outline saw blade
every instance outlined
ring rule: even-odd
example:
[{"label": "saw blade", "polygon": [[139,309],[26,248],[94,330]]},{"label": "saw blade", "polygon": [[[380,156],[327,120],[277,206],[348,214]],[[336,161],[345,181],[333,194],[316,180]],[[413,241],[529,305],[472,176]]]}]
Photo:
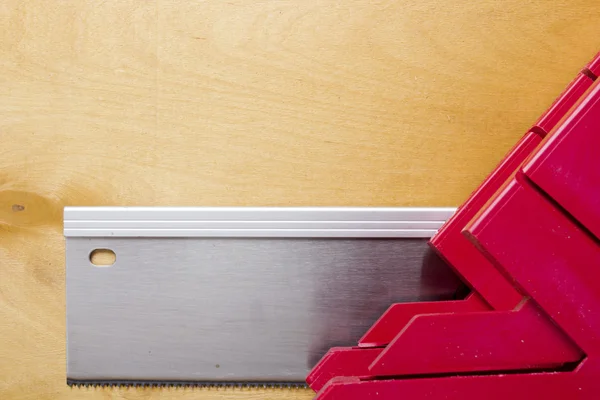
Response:
[{"label": "saw blade", "polygon": [[[452,299],[460,283],[452,272],[429,248],[427,240],[455,210],[443,208],[65,208],[67,304],[67,377],[70,384],[113,385],[224,385],[235,384],[284,387],[303,382],[307,373],[330,347],[354,345],[391,303],[399,302]],[[102,248],[114,254],[114,264],[101,266],[92,264],[91,257]]]},{"label": "saw blade", "polygon": [[301,382],[249,382],[217,381],[213,382],[207,381],[156,381],[148,380],[144,381],[124,380],[79,380],[67,379],[67,384],[72,387],[83,388],[87,388],[91,387],[96,388],[112,388],[131,387],[154,388],[177,388],[181,387],[186,388],[244,388],[267,389],[308,389],[308,384]]}]

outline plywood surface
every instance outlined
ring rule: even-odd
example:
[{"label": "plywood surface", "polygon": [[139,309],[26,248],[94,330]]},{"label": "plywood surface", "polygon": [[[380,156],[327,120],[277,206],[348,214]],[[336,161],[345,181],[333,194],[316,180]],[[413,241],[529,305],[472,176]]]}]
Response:
[{"label": "plywood surface", "polygon": [[199,399],[310,399],[312,393],[302,390],[232,390],[70,389],[65,384],[64,244],[61,232],[62,208],[68,205],[260,205],[457,206],[599,48],[600,8],[595,0],[528,2],[520,1],[375,1],[371,0],[205,1],[31,1],[5,0],[0,3],[0,399]]}]

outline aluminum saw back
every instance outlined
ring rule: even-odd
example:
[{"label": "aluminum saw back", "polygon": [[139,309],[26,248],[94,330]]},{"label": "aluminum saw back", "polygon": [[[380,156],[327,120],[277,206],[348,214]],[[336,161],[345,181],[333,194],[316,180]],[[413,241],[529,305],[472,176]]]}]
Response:
[{"label": "aluminum saw back", "polygon": [[[131,382],[140,381],[167,382],[256,383],[303,382],[309,370],[330,347],[354,345],[391,303],[451,299],[460,285],[454,274],[429,248],[427,241],[455,210],[448,208],[158,208],[74,207],[65,209],[67,304],[67,377],[70,382]],[[116,258],[111,266],[97,266],[91,263],[91,254],[98,249],[109,249]]]}]

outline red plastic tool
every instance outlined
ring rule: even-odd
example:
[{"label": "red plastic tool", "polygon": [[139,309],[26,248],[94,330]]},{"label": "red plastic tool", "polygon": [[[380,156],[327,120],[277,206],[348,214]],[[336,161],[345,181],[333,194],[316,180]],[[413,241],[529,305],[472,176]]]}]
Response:
[{"label": "red plastic tool", "polygon": [[600,121],[600,81],[593,83],[600,69],[599,54],[568,87],[562,95],[430,242],[473,290],[467,299],[453,302],[399,304],[392,306],[358,343],[360,347],[332,349],[311,372],[306,381],[318,392],[317,399],[358,399],[374,397],[388,399],[472,398],[503,399],[507,396],[522,399],[534,397],[592,399],[600,387],[591,377],[600,377],[600,363],[594,356],[600,349],[600,294],[600,284],[594,284],[600,276]]},{"label": "red plastic tool", "polygon": [[549,196],[556,201],[598,238],[600,238],[600,196],[596,193],[600,185],[600,86],[596,85],[594,91],[582,102],[565,122],[558,129],[557,133],[546,142],[541,149],[524,168],[525,174]]}]

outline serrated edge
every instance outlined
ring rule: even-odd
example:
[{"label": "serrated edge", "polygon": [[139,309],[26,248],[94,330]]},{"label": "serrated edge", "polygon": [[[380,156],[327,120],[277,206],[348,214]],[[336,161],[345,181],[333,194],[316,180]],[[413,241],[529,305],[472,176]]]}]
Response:
[{"label": "serrated edge", "polygon": [[146,381],[132,380],[79,380],[67,379],[67,386],[79,388],[87,388],[91,387],[96,388],[167,388],[204,388],[211,389],[230,388],[269,389],[304,389],[308,388],[307,384],[303,382],[245,382],[215,381],[162,381],[150,380]]}]

